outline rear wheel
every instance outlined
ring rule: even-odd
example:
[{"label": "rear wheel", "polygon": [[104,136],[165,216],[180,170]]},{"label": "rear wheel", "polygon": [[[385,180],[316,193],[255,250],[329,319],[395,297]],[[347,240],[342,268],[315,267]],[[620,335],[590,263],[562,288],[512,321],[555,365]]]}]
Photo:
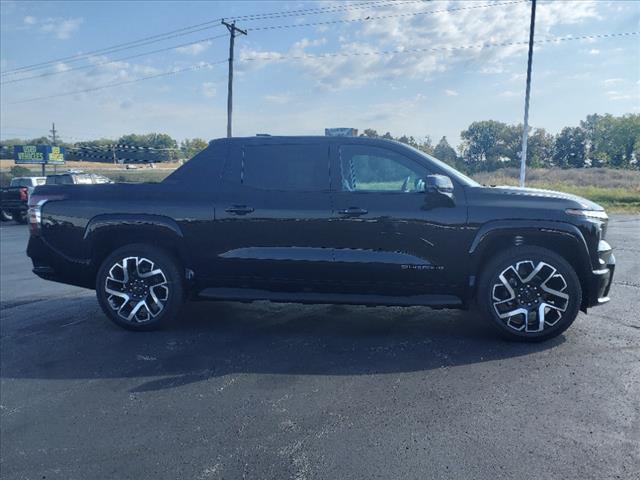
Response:
[{"label": "rear wheel", "polygon": [[5,210],[0,210],[0,221],[11,221],[13,218],[12,214]]},{"label": "rear wheel", "polygon": [[522,246],[511,249],[499,255],[485,266],[478,285],[478,302],[485,315],[502,336],[510,340],[530,342],[542,341],[556,336],[565,331],[574,321],[578,313],[582,298],[581,286],[575,271],[567,261],[552,251],[537,246]]},{"label": "rear wheel", "polygon": [[138,331],[158,329],[176,317],[184,301],[184,286],[178,262],[165,251],[149,245],[141,244],[133,244],[121,248],[112,253],[102,264],[96,277],[96,291],[99,302],[106,315],[120,327]]}]

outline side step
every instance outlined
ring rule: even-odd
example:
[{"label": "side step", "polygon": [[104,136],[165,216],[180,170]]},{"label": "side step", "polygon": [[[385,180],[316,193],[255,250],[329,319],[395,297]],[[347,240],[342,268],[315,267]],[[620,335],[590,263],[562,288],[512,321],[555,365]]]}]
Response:
[{"label": "side step", "polygon": [[286,303],[335,304],[399,306],[420,306],[457,308],[462,306],[462,302],[459,297],[451,295],[422,295],[394,296],[362,294],[317,293],[309,292],[277,292],[265,290],[236,288],[208,288],[198,293],[200,297],[212,300],[219,300],[249,302],[261,300]]}]

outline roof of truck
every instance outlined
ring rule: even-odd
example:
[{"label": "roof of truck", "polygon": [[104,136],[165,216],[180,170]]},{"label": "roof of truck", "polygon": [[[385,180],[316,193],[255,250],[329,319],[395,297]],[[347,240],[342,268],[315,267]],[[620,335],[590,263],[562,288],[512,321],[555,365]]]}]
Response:
[{"label": "roof of truck", "polygon": [[322,135],[314,136],[276,136],[261,134],[256,136],[246,137],[218,138],[210,141],[210,144],[227,142],[249,144],[260,144],[271,143],[275,144],[298,143],[332,143],[337,144],[344,143],[385,144],[405,145],[400,142],[393,140],[378,137],[350,136],[326,136]]}]

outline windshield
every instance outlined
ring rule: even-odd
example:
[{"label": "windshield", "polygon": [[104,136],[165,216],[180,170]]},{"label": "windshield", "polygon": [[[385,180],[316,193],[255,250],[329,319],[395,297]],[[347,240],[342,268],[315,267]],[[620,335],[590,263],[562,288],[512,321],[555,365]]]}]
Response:
[{"label": "windshield", "polygon": [[476,187],[481,186],[479,183],[467,176],[457,170],[446,163],[416,148],[409,145],[403,144],[405,146],[425,158],[431,163],[436,164],[440,168],[446,172],[449,176],[454,178],[464,185]]}]

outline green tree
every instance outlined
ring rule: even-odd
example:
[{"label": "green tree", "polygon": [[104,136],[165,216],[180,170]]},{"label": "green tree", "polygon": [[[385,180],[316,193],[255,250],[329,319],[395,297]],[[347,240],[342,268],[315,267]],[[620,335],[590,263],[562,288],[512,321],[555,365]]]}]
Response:
[{"label": "green tree", "polygon": [[529,136],[528,143],[527,165],[534,167],[548,167],[553,164],[554,142],[554,137],[542,128],[538,128]]},{"label": "green tree", "polygon": [[192,139],[185,139],[181,142],[180,147],[182,158],[186,159],[190,159],[196,155],[196,154],[205,149],[209,145],[206,141],[200,138],[194,138]]},{"label": "green tree", "polygon": [[586,166],[587,154],[587,143],[585,130],[579,127],[564,127],[555,140],[553,160],[554,158],[554,164],[563,168],[573,167],[574,168],[581,168]]},{"label": "green tree", "polygon": [[378,138],[379,136],[376,130],[368,128],[367,130],[366,128],[360,136],[362,136],[372,138]]},{"label": "green tree", "polygon": [[150,133],[148,134],[131,134],[122,136],[118,141],[119,144],[124,144],[128,146],[145,147],[154,150],[128,151],[129,158],[140,161],[154,162],[175,160],[178,156],[178,146],[177,141],[167,134],[159,133]]},{"label": "green tree", "polygon": [[466,163],[471,171],[486,170],[493,170],[503,165],[503,160],[508,152],[508,150],[505,140],[508,136],[508,132],[509,126],[501,122],[490,120],[474,122],[465,130],[460,134],[463,141],[462,148],[465,163]]},{"label": "green tree", "polygon": [[438,143],[433,151],[433,155],[437,158],[453,166],[457,165],[457,161],[458,157],[455,150],[451,146],[448,142],[445,135],[443,136]]}]

